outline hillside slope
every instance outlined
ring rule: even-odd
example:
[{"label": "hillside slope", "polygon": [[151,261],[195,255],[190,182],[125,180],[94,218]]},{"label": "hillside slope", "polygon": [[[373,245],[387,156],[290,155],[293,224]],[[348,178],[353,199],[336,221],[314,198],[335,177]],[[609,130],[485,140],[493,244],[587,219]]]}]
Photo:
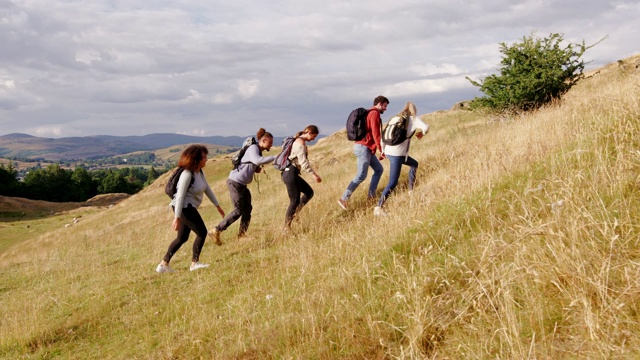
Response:
[{"label": "hillside slope", "polygon": [[[355,161],[344,133],[332,134],[309,149],[323,182],[312,184],[315,194],[288,236],[281,232],[288,199],[278,173],[269,170],[250,186],[255,203],[249,239],[235,240],[236,224],[223,234],[223,247],[207,242],[200,260],[213,264],[207,270],[188,272],[191,240],[171,261],[177,273],[158,275],[153,271],[172,238],[171,217],[162,188],[166,175],[140,193],[112,207],[86,216],[75,227],[57,229],[19,243],[0,254],[0,358],[191,358],[240,359],[291,358],[303,359],[366,358],[636,358],[640,356],[640,155],[640,74],[636,57],[608,66],[579,84],[560,103],[517,118],[491,118],[464,111],[441,112],[422,116],[432,129],[422,141],[412,141],[411,155],[420,162],[417,187],[411,197],[401,185],[387,203],[390,217],[375,218],[362,186],[355,192],[348,211],[342,211],[335,202],[355,173]],[[222,157],[210,160],[204,172],[226,211],[231,210],[225,183],[230,161]],[[208,225],[213,226],[221,219],[209,202],[201,208]],[[400,180],[406,183],[406,168]]]}]

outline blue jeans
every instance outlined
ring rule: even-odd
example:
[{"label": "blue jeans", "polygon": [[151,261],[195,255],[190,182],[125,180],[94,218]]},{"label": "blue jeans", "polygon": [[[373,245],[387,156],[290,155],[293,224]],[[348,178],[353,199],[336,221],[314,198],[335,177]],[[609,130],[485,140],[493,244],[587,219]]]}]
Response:
[{"label": "blue jeans", "polygon": [[350,183],[342,196],[342,200],[347,201],[355,190],[367,177],[369,166],[373,169],[374,173],[371,179],[368,194],[368,198],[373,198],[377,195],[375,194],[378,184],[383,172],[383,166],[375,155],[370,149],[363,145],[359,144],[354,144],[354,153],[357,159],[357,174]]},{"label": "blue jeans", "polygon": [[417,161],[409,156],[396,156],[386,155],[390,163],[390,168],[389,181],[382,194],[378,202],[378,206],[382,206],[390,194],[395,188],[397,186],[401,170],[403,164],[410,167],[408,180],[409,190],[413,190],[415,182],[418,163]]}]

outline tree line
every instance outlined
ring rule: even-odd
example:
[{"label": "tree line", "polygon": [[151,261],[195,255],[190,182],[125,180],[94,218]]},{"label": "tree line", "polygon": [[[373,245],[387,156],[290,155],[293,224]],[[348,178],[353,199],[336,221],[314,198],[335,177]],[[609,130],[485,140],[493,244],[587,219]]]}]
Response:
[{"label": "tree line", "polygon": [[129,167],[117,169],[104,169],[89,171],[81,167],[77,167],[73,170],[62,169],[59,164],[52,164],[40,169],[32,169],[20,181],[17,176],[18,172],[10,162],[8,166],[0,165],[0,195],[20,197],[36,200],[42,200],[56,202],[83,202],[99,194],[120,193],[135,194],[151,183],[160,175],[168,170],[157,171],[154,167],[147,169],[140,167]]}]

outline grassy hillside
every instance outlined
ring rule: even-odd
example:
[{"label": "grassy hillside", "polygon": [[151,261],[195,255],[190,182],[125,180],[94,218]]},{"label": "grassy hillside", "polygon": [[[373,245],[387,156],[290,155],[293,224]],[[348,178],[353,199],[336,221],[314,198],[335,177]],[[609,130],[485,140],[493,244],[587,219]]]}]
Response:
[{"label": "grassy hillside", "polygon": [[[477,358],[640,358],[640,97],[640,73],[636,67],[612,64],[573,88],[563,102],[517,118],[491,118],[459,110],[423,116],[432,129],[426,138],[412,143],[412,154],[420,163],[417,187],[411,197],[401,186],[386,206],[392,216],[375,219],[372,205],[364,199],[366,183],[357,190],[346,213],[335,202],[355,173],[355,160],[344,132],[329,136],[309,149],[324,182],[312,185],[316,193],[288,236],[281,233],[287,201],[285,187],[273,169],[251,185],[255,207],[248,238],[236,241],[237,222],[224,234],[222,248],[208,241],[200,259],[213,265],[195,273],[188,272],[192,240],[171,261],[177,273],[160,275],[153,272],[175,233],[170,231],[171,217],[162,188],[166,175],[150,187],[115,206],[88,214],[70,229],[57,226],[36,237],[28,237],[0,253],[0,358],[21,358],[306,359]],[[231,210],[225,182],[230,160],[216,157],[204,169],[226,212]],[[210,203],[201,209],[211,227],[221,219]],[[638,64],[638,56],[625,63]],[[400,181],[406,182],[406,168]]]}]

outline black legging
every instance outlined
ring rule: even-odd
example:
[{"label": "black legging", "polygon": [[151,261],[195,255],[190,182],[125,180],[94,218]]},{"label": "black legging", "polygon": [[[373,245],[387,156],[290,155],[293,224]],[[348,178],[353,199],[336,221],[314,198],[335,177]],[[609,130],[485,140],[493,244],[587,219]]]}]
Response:
[{"label": "black legging", "polygon": [[288,227],[289,226],[295,214],[300,211],[305,204],[314,196],[314,192],[310,185],[300,176],[300,171],[297,167],[289,165],[282,173],[282,179],[286,186],[288,195],[290,200],[290,203],[286,212],[285,223]]},{"label": "black legging", "polygon": [[193,250],[192,261],[195,262],[199,261],[199,256],[204,245],[207,234],[207,229],[205,224],[196,208],[195,208],[190,204],[185,208],[183,208],[181,217],[180,218],[180,226],[178,230],[176,239],[171,243],[163,259],[168,263],[181,246],[187,241],[192,230],[197,234],[193,244]]}]

